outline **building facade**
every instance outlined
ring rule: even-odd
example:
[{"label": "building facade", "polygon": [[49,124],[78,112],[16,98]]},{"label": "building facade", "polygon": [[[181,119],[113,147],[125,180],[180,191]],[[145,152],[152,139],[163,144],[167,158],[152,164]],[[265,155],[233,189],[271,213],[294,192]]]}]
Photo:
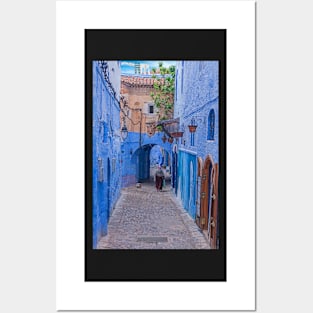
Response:
[{"label": "building facade", "polygon": [[172,185],[177,196],[181,201],[184,208],[197,223],[200,228],[208,232],[212,248],[218,248],[218,196],[219,130],[219,65],[218,61],[182,61],[177,62],[176,73],[176,80],[174,114],[174,118],[179,118],[180,122],[180,126],[184,131],[183,137],[172,148],[172,160],[173,174]]},{"label": "building facade", "polygon": [[[164,121],[168,126],[177,124],[183,133],[182,137],[166,138],[170,134],[175,134],[169,131],[166,137],[164,131],[156,131],[151,127],[158,119],[158,111],[153,102],[151,94],[153,90],[154,78],[150,75],[121,75],[120,62],[116,61],[101,62],[93,61],[93,111],[92,129],[93,145],[93,247],[96,248],[100,237],[106,235],[108,222],[114,206],[120,195],[121,189],[149,179],[153,174],[152,167],[158,164],[168,168],[170,174],[173,191],[181,202],[184,208],[202,230],[206,231],[210,241],[211,248],[218,248],[219,244],[218,188],[219,178],[219,65],[218,61],[178,61],[176,67],[174,105],[174,115],[172,120]],[[124,125],[128,132],[127,137],[122,140],[121,129]]]},{"label": "building facade", "polygon": [[[92,126],[93,150],[93,233],[93,248],[97,248],[97,243],[100,237],[107,234],[107,227],[109,218],[115,204],[120,195],[122,171],[120,165],[122,161],[121,156],[120,119],[119,94],[120,96],[120,63],[117,61],[111,61],[103,63],[97,61],[93,61],[93,70],[92,103],[93,107]],[[104,71],[104,65],[107,67]]]},{"label": "building facade", "polygon": [[[150,75],[129,75],[121,75],[121,94],[127,102],[127,107],[123,109],[124,113],[121,112],[121,123],[124,123],[128,130],[128,136],[122,144],[122,154],[123,158],[122,171],[122,187],[127,187],[132,185],[149,179],[151,175],[150,169],[152,160],[158,159],[164,166],[168,166],[170,163],[171,145],[166,141],[162,141],[163,133],[154,130],[149,126],[157,121],[158,111],[154,104],[153,100],[150,95],[153,90],[154,78]],[[159,146],[161,152],[159,153],[152,147]]]}]

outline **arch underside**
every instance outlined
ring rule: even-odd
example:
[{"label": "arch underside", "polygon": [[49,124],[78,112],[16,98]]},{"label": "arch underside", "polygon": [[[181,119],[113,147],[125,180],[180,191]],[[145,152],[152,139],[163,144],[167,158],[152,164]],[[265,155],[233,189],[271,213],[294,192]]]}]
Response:
[{"label": "arch underside", "polygon": [[[135,168],[136,182],[143,182],[149,180],[151,177],[151,160],[150,156],[152,148],[160,145],[156,144],[147,144],[137,148],[133,154],[131,161],[131,163],[135,165]],[[164,157],[162,158],[161,165],[168,166],[170,163],[170,155],[166,148],[159,146],[163,149],[164,153]],[[160,165],[160,162],[156,163]]]}]

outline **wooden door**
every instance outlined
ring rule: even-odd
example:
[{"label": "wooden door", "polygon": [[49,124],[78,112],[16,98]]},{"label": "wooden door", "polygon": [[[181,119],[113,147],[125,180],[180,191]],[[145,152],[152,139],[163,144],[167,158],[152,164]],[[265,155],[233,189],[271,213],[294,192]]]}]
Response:
[{"label": "wooden door", "polygon": [[212,201],[211,202],[212,184],[213,164],[212,160],[210,156],[208,156],[205,161],[204,166],[202,173],[200,200],[200,225],[199,225],[201,229],[208,230],[209,221],[209,217],[211,209],[211,205]]},{"label": "wooden door", "polygon": [[212,207],[210,216],[209,233],[210,247],[213,249],[219,248],[217,246],[217,239],[218,219],[218,164],[214,165],[213,181],[212,202]]}]

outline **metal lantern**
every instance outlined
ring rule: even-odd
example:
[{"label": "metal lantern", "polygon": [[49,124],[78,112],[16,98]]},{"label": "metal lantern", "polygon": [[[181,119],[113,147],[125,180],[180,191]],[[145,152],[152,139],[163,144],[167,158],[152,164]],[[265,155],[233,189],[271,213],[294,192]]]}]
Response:
[{"label": "metal lantern", "polygon": [[193,117],[191,120],[191,124],[189,125],[188,126],[190,133],[192,133],[196,132],[197,125],[195,120]]},{"label": "metal lantern", "polygon": [[126,139],[128,135],[128,131],[126,126],[125,123],[121,130],[121,137],[123,141],[126,140]]}]

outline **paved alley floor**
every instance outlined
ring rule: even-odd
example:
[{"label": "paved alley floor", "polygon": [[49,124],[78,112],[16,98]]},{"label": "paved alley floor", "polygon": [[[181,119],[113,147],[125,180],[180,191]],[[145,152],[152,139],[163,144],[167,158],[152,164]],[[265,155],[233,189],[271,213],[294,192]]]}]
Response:
[{"label": "paved alley floor", "polygon": [[209,243],[193,220],[189,215],[181,206],[173,194],[169,185],[161,192],[157,192],[152,182],[150,183],[143,183],[141,189],[134,186],[122,189],[122,194],[114,209],[108,225],[108,234],[100,239],[97,249],[209,249]]}]

